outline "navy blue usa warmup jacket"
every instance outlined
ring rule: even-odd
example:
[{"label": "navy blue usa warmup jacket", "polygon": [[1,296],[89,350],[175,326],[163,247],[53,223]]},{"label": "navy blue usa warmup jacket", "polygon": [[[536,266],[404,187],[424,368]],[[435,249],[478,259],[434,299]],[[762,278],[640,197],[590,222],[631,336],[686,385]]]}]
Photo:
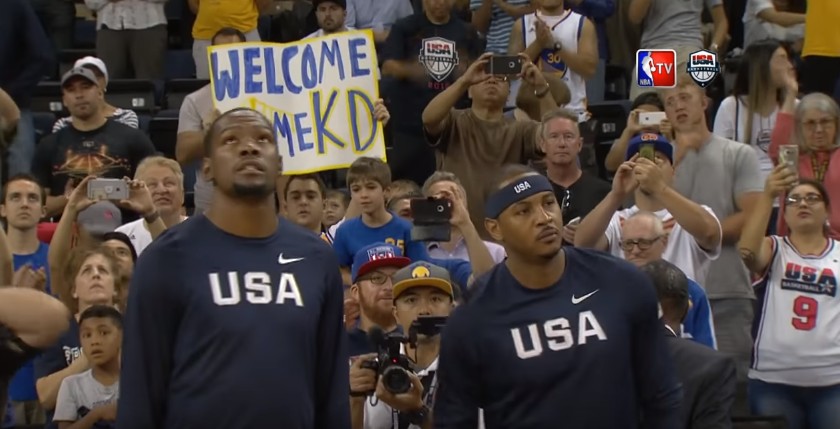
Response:
[{"label": "navy blue usa warmup jacket", "polygon": [[145,250],[135,266],[126,313],[117,427],[124,429],[282,428],[286,429],[349,428],[349,379],[343,315],[343,288],[337,260],[331,248],[318,237],[282,219],[274,235],[261,240],[235,237],[217,228],[204,216],[196,216],[168,230]]},{"label": "navy blue usa warmup jacket", "polygon": [[557,428],[594,429],[619,428],[674,429],[680,426],[681,393],[658,317],[657,297],[649,279],[632,265],[601,252],[566,247],[567,263],[565,273],[557,284],[542,290],[527,289],[517,282],[503,262],[477,281],[474,295],[450,317],[442,337],[439,372],[439,386],[434,409],[435,429],[476,429],[478,408],[483,408],[486,429],[532,429]]}]

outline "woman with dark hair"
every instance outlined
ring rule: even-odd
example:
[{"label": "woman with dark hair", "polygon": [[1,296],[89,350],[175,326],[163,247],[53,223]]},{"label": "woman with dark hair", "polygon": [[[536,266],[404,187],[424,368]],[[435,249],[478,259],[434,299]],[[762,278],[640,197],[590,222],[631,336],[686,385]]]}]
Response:
[{"label": "woman with dark hair", "polygon": [[[787,94],[786,80],[795,72],[787,52],[777,40],[765,40],[751,45],[745,50],[739,66],[732,94],[723,100],[716,114],[713,131],[718,136],[750,145],[757,153],[762,176],[765,180],[773,168],[773,162],[768,154],[777,115]],[[778,207],[778,203],[772,214],[768,232],[774,232]]]},{"label": "woman with dark hair", "polygon": [[[790,429],[835,429],[837,425],[837,411],[840,407],[840,327],[836,320],[840,315],[840,302],[836,297],[838,285],[835,273],[840,272],[840,242],[827,236],[826,227],[830,209],[829,197],[823,185],[813,180],[801,179],[785,165],[778,165],[767,178],[763,197],[759,199],[744,226],[739,245],[744,263],[759,279],[755,284],[757,303],[753,360],[749,374],[749,395],[752,412],[758,415],[785,415]],[[783,216],[791,231],[787,238],[775,235],[766,236],[763,226],[769,220],[773,202],[786,193]]]},{"label": "woman with dark hair", "polygon": [[674,140],[673,130],[668,119],[662,119],[658,124],[640,124],[639,117],[643,114],[657,112],[661,113],[664,118],[664,106],[657,92],[652,91],[643,93],[636,97],[633,101],[630,113],[627,120],[627,124],[620,137],[611,145],[610,150],[605,159],[605,166],[607,171],[616,172],[620,165],[626,161],[625,157],[629,141],[638,134],[644,132],[662,134],[670,140]]}]

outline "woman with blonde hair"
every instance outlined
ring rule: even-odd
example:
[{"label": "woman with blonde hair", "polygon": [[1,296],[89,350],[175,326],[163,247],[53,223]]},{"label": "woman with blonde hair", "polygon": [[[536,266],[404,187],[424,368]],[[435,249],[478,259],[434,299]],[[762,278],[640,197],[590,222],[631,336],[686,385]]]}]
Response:
[{"label": "woman with blonde hair", "polygon": [[80,314],[89,307],[96,305],[118,306],[123,300],[127,277],[122,274],[120,264],[110,249],[103,246],[99,246],[92,249],[78,247],[72,250],[63,269],[59,271],[61,284],[70,286],[65,292],[58,295],[74,316],[70,321],[70,327],[53,347],[46,350],[35,361],[36,388],[39,400],[47,413],[47,428],[53,428],[52,415],[61,383],[66,377],[86,371],[89,367],[87,360],[81,350],[78,320]]},{"label": "woman with blonde hair", "polygon": [[[822,93],[812,93],[802,98],[797,105],[794,94],[798,92],[798,82],[792,74],[786,81],[787,93],[783,106],[778,115],[769,150],[770,157],[775,161],[779,159],[779,148],[783,145],[797,145],[799,149],[798,172],[800,179],[811,179],[823,185],[827,191],[831,201],[828,229],[830,237],[840,240],[840,149],[840,131],[840,108],[832,98]],[[785,235],[788,230],[784,216],[779,215],[778,228],[779,235]]]}]

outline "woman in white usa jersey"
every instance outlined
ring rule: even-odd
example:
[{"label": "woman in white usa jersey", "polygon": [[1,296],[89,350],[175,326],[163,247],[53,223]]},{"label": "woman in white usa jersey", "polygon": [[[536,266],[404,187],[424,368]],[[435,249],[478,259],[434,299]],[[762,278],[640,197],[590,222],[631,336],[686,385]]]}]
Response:
[{"label": "woman in white usa jersey", "polygon": [[[757,306],[753,331],[755,339],[752,364],[749,374],[749,399],[753,414],[760,415],[784,415],[790,429],[836,429],[840,423],[840,298],[837,293],[840,270],[840,242],[827,237],[828,195],[821,183],[807,180],[797,181],[796,173],[782,165],[774,168],[767,180],[764,193],[745,223],[739,244],[743,260],[749,269],[760,278],[755,284]],[[791,233],[786,237],[764,235],[774,201],[786,191],[784,216]]]}]

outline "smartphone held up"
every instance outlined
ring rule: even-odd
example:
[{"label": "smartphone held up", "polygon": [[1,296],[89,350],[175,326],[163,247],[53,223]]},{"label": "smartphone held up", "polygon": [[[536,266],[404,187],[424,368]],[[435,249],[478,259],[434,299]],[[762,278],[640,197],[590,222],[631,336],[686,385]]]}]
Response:
[{"label": "smartphone held up", "polygon": [[779,148],[779,164],[783,165],[786,167],[797,176],[797,184],[799,179],[798,174],[798,169],[799,149],[798,145],[781,145]]},{"label": "smartphone held up", "polygon": [[129,184],[123,179],[98,178],[90,180],[87,184],[87,197],[92,200],[124,200],[129,198]]},{"label": "smartphone held up", "polygon": [[488,74],[496,76],[512,76],[519,75],[522,70],[522,58],[518,56],[499,56],[493,55],[487,65],[485,71]]}]

